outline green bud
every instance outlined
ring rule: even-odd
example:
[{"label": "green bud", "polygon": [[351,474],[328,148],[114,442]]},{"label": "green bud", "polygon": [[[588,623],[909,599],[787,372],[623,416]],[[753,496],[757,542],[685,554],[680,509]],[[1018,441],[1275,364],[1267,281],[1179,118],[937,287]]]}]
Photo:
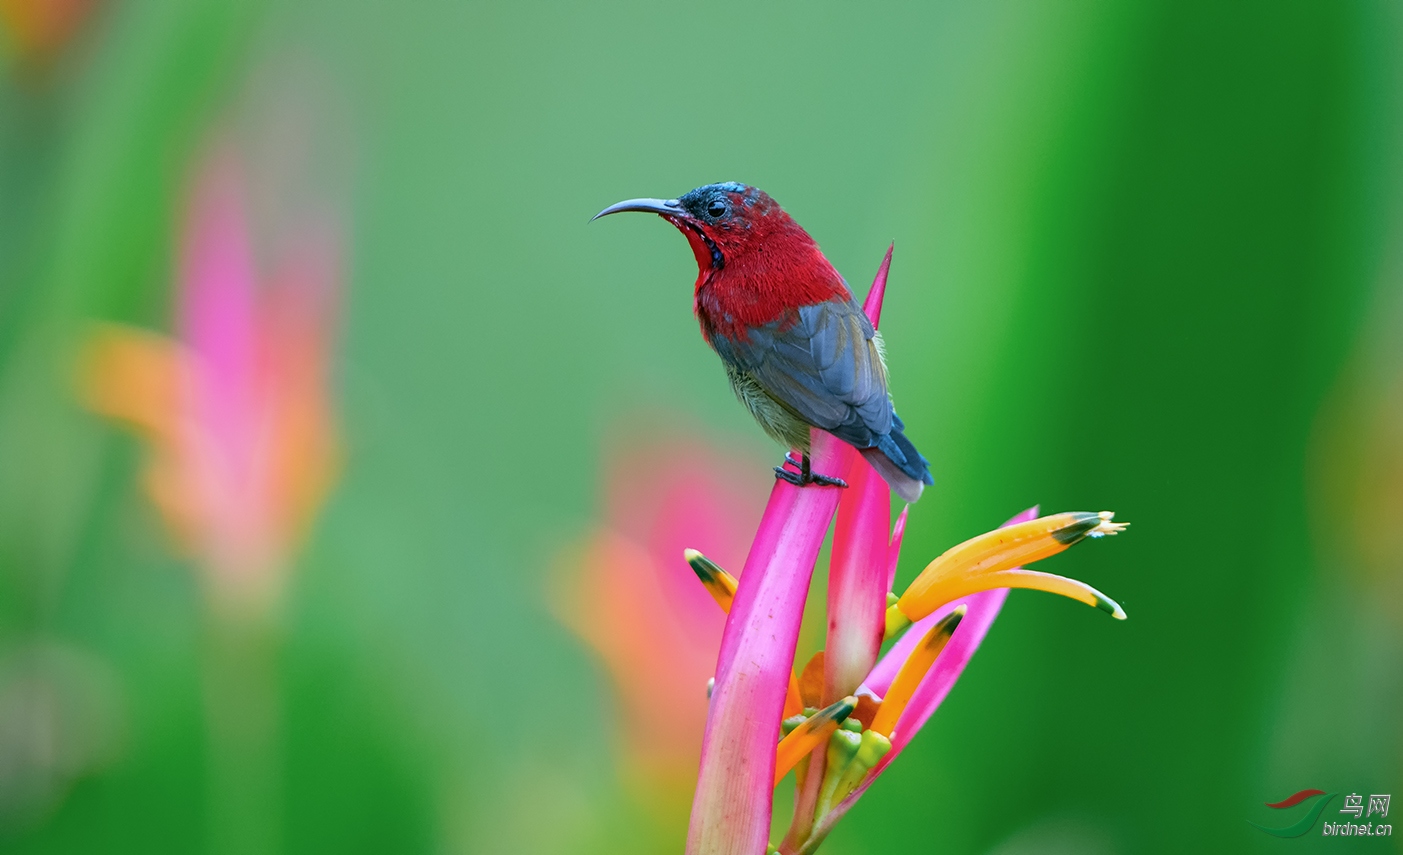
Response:
[{"label": "green bud", "polygon": [[891,742],[885,735],[869,730],[862,733],[861,743],[853,760],[844,771],[834,787],[832,802],[828,809],[838,804],[857,788],[870,770],[891,750]]},{"label": "green bud", "polygon": [[861,746],[862,738],[859,734],[839,728],[830,737],[827,753],[827,763],[815,813],[816,818],[826,815],[836,803],[835,797],[838,784],[855,758]]}]

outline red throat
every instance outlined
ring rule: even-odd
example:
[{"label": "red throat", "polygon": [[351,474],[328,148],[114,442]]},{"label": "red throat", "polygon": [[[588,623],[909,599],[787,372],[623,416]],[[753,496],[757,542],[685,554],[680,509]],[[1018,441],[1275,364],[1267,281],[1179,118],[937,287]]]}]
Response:
[{"label": "red throat", "polygon": [[674,225],[684,234],[693,252],[699,271],[695,287],[699,290],[711,271],[713,259],[711,249],[702,236],[693,229],[683,224],[674,221]]},{"label": "red throat", "polygon": [[784,318],[800,307],[851,296],[844,282],[810,236],[776,205],[770,214],[737,231],[716,234],[713,238],[724,258],[719,270],[713,266],[711,248],[702,237],[684,228],[698,263],[699,271],[693,306],[705,337],[709,342],[716,336],[742,340],[748,338],[748,330]]}]

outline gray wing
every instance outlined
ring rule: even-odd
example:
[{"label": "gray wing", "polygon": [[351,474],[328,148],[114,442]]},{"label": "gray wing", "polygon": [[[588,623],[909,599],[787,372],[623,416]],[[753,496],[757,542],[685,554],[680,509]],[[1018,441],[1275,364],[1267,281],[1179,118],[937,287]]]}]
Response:
[{"label": "gray wing", "polygon": [[750,331],[749,340],[742,342],[716,337],[712,343],[720,356],[753,378],[764,391],[804,421],[825,430],[858,447],[870,447],[893,427],[893,412],[888,394],[886,374],[875,338],[876,331],[857,303],[850,298],[846,302],[831,301],[799,308],[776,321]]}]

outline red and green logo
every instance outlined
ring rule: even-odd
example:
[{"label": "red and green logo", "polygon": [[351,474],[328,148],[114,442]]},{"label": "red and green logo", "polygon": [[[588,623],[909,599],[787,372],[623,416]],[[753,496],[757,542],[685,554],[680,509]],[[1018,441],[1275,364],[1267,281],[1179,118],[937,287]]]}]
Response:
[{"label": "red and green logo", "polygon": [[1266,803],[1266,807],[1278,810],[1286,810],[1308,802],[1313,802],[1303,815],[1295,822],[1284,827],[1276,828],[1265,826],[1249,820],[1250,824],[1271,835],[1282,838],[1293,838],[1303,836],[1313,828],[1327,804],[1333,799],[1336,793],[1327,793],[1319,789],[1304,789],[1278,802]]}]

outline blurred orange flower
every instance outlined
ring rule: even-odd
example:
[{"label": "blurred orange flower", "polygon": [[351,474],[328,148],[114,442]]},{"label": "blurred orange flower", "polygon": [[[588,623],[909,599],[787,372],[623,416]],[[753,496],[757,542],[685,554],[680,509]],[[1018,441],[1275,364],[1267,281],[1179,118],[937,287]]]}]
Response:
[{"label": "blurred orange flower", "polygon": [[19,56],[26,59],[47,60],[57,54],[94,10],[97,4],[94,0],[0,0],[0,23],[3,23],[6,36]]},{"label": "blurred orange flower", "polygon": [[626,777],[650,799],[677,800],[684,810],[694,784],[707,709],[706,686],[714,671],[725,615],[682,557],[685,548],[696,548],[726,567],[741,567],[763,507],[763,490],[741,488],[766,471],[760,461],[721,451],[696,436],[676,435],[621,447],[606,456],[604,523],[564,551],[550,597],[553,612],[599,654],[617,691],[619,732]]},{"label": "blurred orange flower", "polygon": [[215,604],[260,609],[276,601],[287,562],[327,493],[337,468],[337,443],[327,388],[328,352],[337,282],[335,246],[328,229],[316,225],[281,242],[286,248],[260,282],[250,242],[242,166],[232,148],[217,149],[198,171],[184,221],[177,298],[177,340],[118,325],[104,325],[92,336],[80,365],[83,400],[93,411],[129,426],[146,441],[143,485],[179,548],[198,561]]}]

